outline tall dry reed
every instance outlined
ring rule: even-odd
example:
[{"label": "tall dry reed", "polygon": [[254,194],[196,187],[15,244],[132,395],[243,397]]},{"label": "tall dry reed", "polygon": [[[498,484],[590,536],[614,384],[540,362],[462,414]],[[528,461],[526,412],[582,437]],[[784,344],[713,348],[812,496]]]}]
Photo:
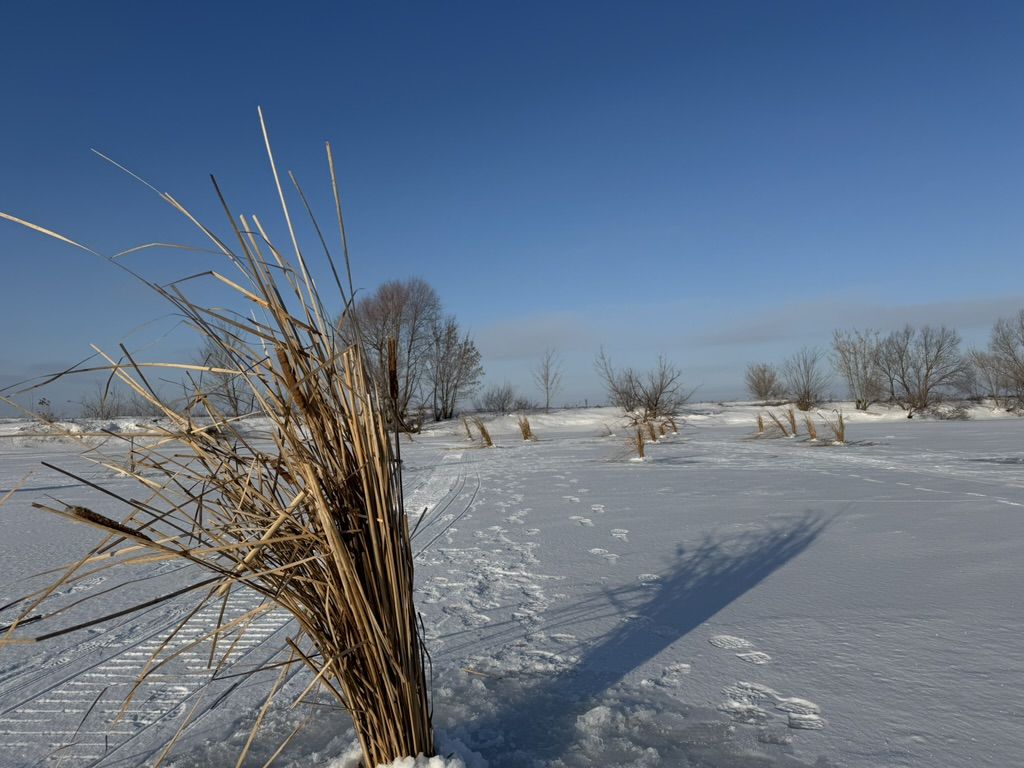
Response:
[{"label": "tall dry reed", "polygon": [[[305,664],[313,674],[301,701],[317,690],[330,695],[351,714],[367,767],[434,751],[425,651],[413,602],[413,557],[402,495],[398,441],[385,429],[388,393],[378,392],[369,378],[360,344],[345,347],[298,244],[261,113],[259,118],[289,237],[291,257],[273,245],[258,217],[233,216],[214,181],[231,237],[217,237],[167,193],[160,197],[197,226],[234,275],[216,269],[202,275],[248,306],[243,312],[198,305],[178,285],[162,286],[140,279],[172,305],[205,338],[223,350],[230,365],[142,363],[122,349],[118,360],[102,352],[106,370],[162,414],[161,424],[143,445],[136,441],[131,462],[119,467],[149,493],[137,498],[101,489],[116,498],[126,513],[116,520],[82,506],[33,505],[82,525],[102,530],[108,537],[50,587],[30,596],[19,621],[12,622],[2,642],[33,642],[84,628],[84,625],[37,632],[45,624],[45,610],[39,607],[58,588],[99,569],[184,559],[211,575],[185,590],[199,605],[229,601],[241,584],[266,598],[253,615],[279,607],[289,611],[297,622],[286,665]],[[249,389],[268,429],[258,438],[242,421],[221,414],[202,388],[202,376],[234,376]],[[178,410],[163,402],[150,385],[156,373],[177,370],[196,378],[199,386],[189,404]],[[230,649],[246,625],[235,621],[220,624],[203,639]],[[139,682],[200,641],[181,644],[175,651],[168,642],[151,658]],[[329,146],[326,149],[342,251],[349,260],[339,195]],[[84,247],[56,233],[7,214],[0,216],[77,247]],[[329,260],[342,307],[351,299]],[[44,620],[22,627],[30,615],[43,614]],[[302,189],[288,174],[308,213]]]}]

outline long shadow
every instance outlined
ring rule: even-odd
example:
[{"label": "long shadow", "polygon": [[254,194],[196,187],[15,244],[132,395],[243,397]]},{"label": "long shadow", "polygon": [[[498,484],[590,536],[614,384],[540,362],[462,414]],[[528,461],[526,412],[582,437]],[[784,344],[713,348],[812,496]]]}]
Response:
[{"label": "long shadow", "polygon": [[[824,529],[827,521],[809,513],[793,521],[770,529],[719,538],[709,536],[692,549],[678,548],[672,564],[653,582],[603,591],[603,602],[623,621],[595,644],[583,650],[576,665],[527,688],[517,682],[497,681],[493,692],[504,700],[495,713],[470,723],[465,731],[473,735],[471,747],[487,758],[492,768],[523,764],[524,757],[552,760],[563,756],[575,742],[577,718],[592,709],[612,686],[754,587],[808,547]],[[495,741],[491,739],[494,734],[503,734]]]}]

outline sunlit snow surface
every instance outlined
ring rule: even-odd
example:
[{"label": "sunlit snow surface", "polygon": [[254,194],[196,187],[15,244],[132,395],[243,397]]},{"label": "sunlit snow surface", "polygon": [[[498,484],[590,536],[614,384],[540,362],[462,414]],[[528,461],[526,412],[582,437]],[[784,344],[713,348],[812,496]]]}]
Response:
[{"label": "sunlit snow surface", "polygon": [[[407,507],[416,530],[418,600],[432,657],[435,716],[442,756],[470,768],[620,766],[1011,766],[1024,754],[1024,648],[1019,576],[1024,570],[1024,420],[976,409],[972,422],[906,420],[899,411],[849,415],[847,446],[830,446],[821,425],[818,439],[751,439],[757,407],[698,405],[675,434],[647,446],[645,462],[630,462],[623,420],[608,408],[530,415],[537,442],[523,443],[512,416],[490,422],[495,449],[475,448],[457,423],[441,425],[403,445]],[[283,658],[279,651],[294,628],[280,611],[260,617],[221,670],[208,669],[210,647],[200,643],[144,684],[118,719],[120,705],[147,657],[185,616],[183,600],[40,644],[0,649],[0,766],[137,766],[151,764],[187,713],[195,718],[168,758],[174,767],[234,765],[277,669],[249,677],[236,674]],[[135,494],[129,481],[83,463],[73,442],[8,436],[0,441],[0,496],[37,470],[0,510],[1,605],[44,581],[24,577],[75,558],[97,540],[97,534],[29,507],[49,497],[114,516],[124,514],[109,499],[39,465],[43,461],[75,470],[107,488]],[[288,706],[309,680],[298,671],[268,714],[247,765],[261,766],[298,724],[306,722],[275,765],[336,767],[351,764],[354,737],[343,714],[328,706]],[[161,594],[202,578],[189,567],[166,563],[126,574],[103,572],[63,592],[58,604],[99,595],[68,610],[66,624]],[[214,608],[192,617],[178,643],[209,630],[218,619]],[[258,600],[242,592],[232,611],[248,611]],[[128,577],[136,581],[125,590],[105,592]],[[24,424],[6,423],[0,433],[15,434]]]}]

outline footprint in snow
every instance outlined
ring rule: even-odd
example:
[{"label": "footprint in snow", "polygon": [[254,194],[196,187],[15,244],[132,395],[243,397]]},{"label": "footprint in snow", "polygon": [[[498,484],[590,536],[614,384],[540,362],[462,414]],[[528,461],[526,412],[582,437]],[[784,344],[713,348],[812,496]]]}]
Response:
[{"label": "footprint in snow", "polygon": [[593,548],[588,551],[591,554],[602,557],[612,563],[616,562],[619,559],[619,555],[612,553],[605,549],[601,548]]},{"label": "footprint in snow", "polygon": [[593,527],[593,521],[588,518],[575,515],[568,519],[575,521],[583,526],[589,527]]},{"label": "footprint in snow", "polygon": [[786,715],[786,724],[789,728],[799,730],[819,730],[825,728],[827,722],[820,716],[820,708],[814,702],[798,697],[785,697],[770,687],[756,683],[738,682],[734,685],[728,686],[722,691],[728,699],[717,707],[738,722],[757,724],[764,724],[767,719],[761,719],[762,715],[767,716],[768,712],[761,707],[761,703],[771,703],[776,711]]},{"label": "footprint in snow", "polygon": [[570,495],[564,495],[562,498],[567,500],[573,503],[580,503],[580,501],[579,497]]},{"label": "footprint in snow", "polygon": [[653,584],[660,581],[661,577],[656,574],[651,574],[641,574],[637,576],[637,580],[644,584]]},{"label": "footprint in snow", "polygon": [[591,511],[598,514],[604,514],[606,510],[605,509],[605,505],[601,504],[591,504]]},{"label": "footprint in snow", "polygon": [[619,539],[625,542],[628,542],[628,529],[618,529],[611,529],[611,533],[612,537]]},{"label": "footprint in snow", "polygon": [[749,649],[753,647],[752,643],[744,638],[728,635],[716,635],[709,638],[709,643],[716,647],[720,648],[733,650],[742,649]]},{"label": "footprint in snow", "polygon": [[768,654],[758,651],[748,651],[750,652],[737,653],[735,654],[739,659],[748,663],[759,665],[766,664],[771,662],[771,658]]}]

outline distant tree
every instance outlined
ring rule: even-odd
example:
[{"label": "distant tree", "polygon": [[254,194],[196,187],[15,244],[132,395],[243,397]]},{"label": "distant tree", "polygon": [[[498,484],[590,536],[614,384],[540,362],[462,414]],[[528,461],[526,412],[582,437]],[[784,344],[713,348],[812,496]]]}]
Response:
[{"label": "distant tree", "polygon": [[622,408],[628,413],[633,413],[638,420],[647,421],[657,418],[677,415],[694,393],[683,388],[680,370],[660,355],[656,367],[644,372],[638,372],[631,368],[619,370],[615,368],[602,347],[595,361],[595,368],[604,383],[611,403]]},{"label": "distant tree", "polygon": [[748,365],[745,376],[747,390],[755,400],[768,401],[782,396],[782,384],[778,372],[773,365],[766,363],[757,363]]},{"label": "distant tree", "polygon": [[531,410],[535,407],[533,403],[518,394],[514,386],[506,382],[500,385],[494,385],[486,389],[474,403],[477,410],[504,414],[525,410]]},{"label": "distant tree", "polygon": [[886,393],[886,378],[883,372],[882,357],[882,341],[877,331],[863,331],[855,330],[835,330],[833,334],[833,362],[837,370],[846,382],[850,393],[855,402],[855,408],[859,410],[867,410],[870,405],[882,399]]},{"label": "distant tree", "polygon": [[430,398],[434,421],[452,418],[459,400],[470,396],[478,389],[484,372],[481,363],[481,354],[467,332],[463,335],[454,316],[449,315],[434,325],[431,331],[432,344],[426,368],[426,378],[431,394]]},{"label": "distant tree", "polygon": [[1018,406],[1024,404],[1024,309],[1011,318],[999,318],[993,328],[988,347],[989,361],[1001,384],[1006,390],[1008,395],[1016,400]]},{"label": "distant tree", "polygon": [[621,408],[627,413],[635,411],[640,406],[639,389],[635,371],[630,368],[619,370],[613,367],[610,359],[602,347],[595,360],[594,366],[605,387],[610,404]]},{"label": "distant tree", "polygon": [[544,408],[546,412],[550,411],[551,400],[562,388],[562,378],[560,361],[555,349],[546,349],[533,373],[534,379],[544,396]]},{"label": "distant tree", "polygon": [[241,361],[235,350],[248,342],[239,336],[235,330],[225,325],[213,328],[213,334],[205,336],[198,357],[199,364],[208,368],[191,381],[192,397],[205,398],[213,409],[225,416],[237,416],[251,412],[255,406],[255,395],[252,387],[241,367]]},{"label": "distant tree", "polygon": [[884,341],[882,358],[886,379],[891,381],[895,400],[908,412],[908,418],[932,405],[941,394],[963,389],[970,381],[971,369],[959,352],[960,338],[955,330],[942,326],[925,326],[918,330],[908,325],[893,333]]},{"label": "distant tree", "polygon": [[95,389],[83,398],[80,403],[80,415],[85,418],[104,420],[136,414],[130,413],[130,402],[124,398],[119,390],[111,386],[98,385]]},{"label": "distant tree", "polygon": [[783,377],[788,397],[792,399],[798,409],[806,411],[824,401],[826,390],[829,384],[829,376],[822,369],[823,354],[819,349],[805,347],[783,363]]},{"label": "distant tree", "polygon": [[388,376],[388,338],[397,339],[397,357],[398,391],[392,416],[403,425],[412,404],[421,400],[434,345],[433,329],[442,324],[440,300],[435,290],[425,281],[419,278],[413,278],[403,281],[389,281],[381,284],[373,294],[357,302],[339,319],[339,330],[346,343],[362,342],[368,368],[380,392],[389,393]]}]

